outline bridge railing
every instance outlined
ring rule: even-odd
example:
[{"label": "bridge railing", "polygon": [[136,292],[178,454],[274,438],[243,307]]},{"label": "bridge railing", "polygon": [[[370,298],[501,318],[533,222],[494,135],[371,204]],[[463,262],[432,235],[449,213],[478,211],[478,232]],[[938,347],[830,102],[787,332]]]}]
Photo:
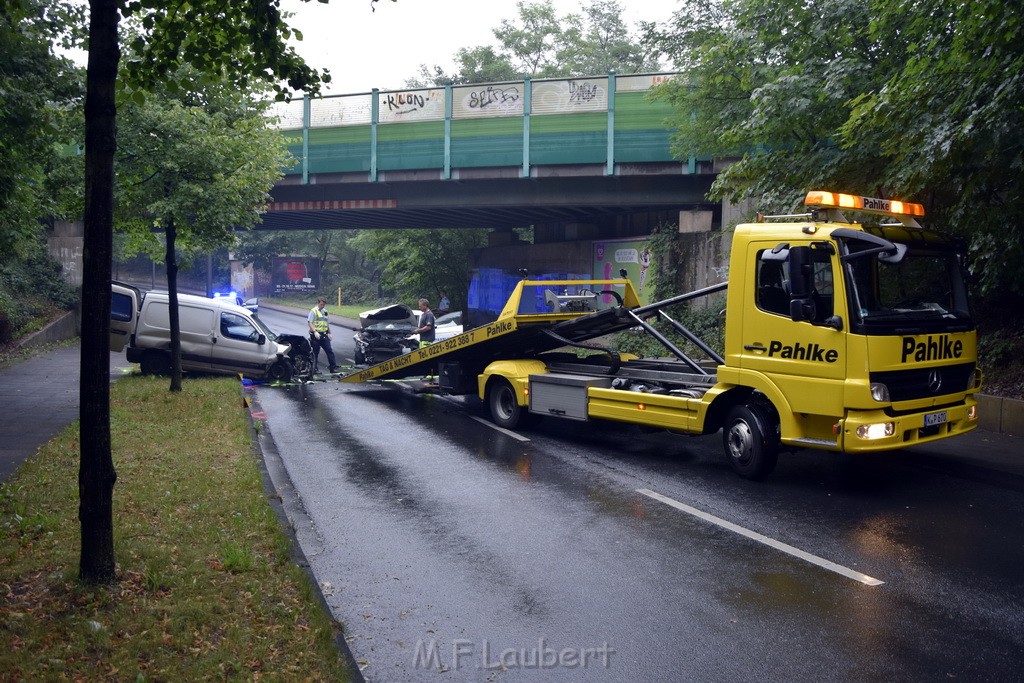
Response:
[{"label": "bridge railing", "polygon": [[602,77],[534,80],[388,91],[375,89],[368,93],[310,98],[275,105],[271,112],[298,162],[286,172],[308,182],[310,173],[365,173],[369,182],[377,182],[380,172],[437,169],[443,180],[478,168],[518,167],[520,177],[528,177],[543,166],[593,164],[604,165],[604,174],[615,175],[623,164],[682,164],[675,172],[697,172],[695,157],[682,162],[671,154],[667,119],[672,113],[671,105],[649,98],[651,89],[678,75],[674,73],[619,75],[612,73]]}]

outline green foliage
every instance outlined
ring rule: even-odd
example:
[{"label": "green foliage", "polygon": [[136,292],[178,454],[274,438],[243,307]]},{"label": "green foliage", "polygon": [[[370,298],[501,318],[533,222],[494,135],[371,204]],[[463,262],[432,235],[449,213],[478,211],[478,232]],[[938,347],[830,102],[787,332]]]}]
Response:
[{"label": "green foliage", "polygon": [[303,36],[288,25],[287,14],[277,2],[231,3],[201,1],[177,4],[170,8],[158,0],[119,0],[123,16],[134,21],[136,33],[130,43],[131,53],[126,59],[124,76],[118,82],[124,100],[141,104],[147,96],[159,92],[173,94],[190,90],[194,86],[187,74],[191,72],[224,79],[242,89],[268,85],[276,91],[279,99],[288,99],[295,90],[317,95],[321,82],[330,82],[330,74],[310,68],[287,41],[293,38],[300,41]]},{"label": "green foliage", "polygon": [[77,293],[63,278],[61,265],[49,256],[43,243],[37,240],[24,248],[28,251],[21,259],[0,265],[0,344],[5,344],[39,328],[43,324],[50,321],[56,313],[72,309],[77,303]]},{"label": "green foliage", "polygon": [[757,195],[762,208],[782,212],[794,209],[810,186],[839,187],[874,195],[880,162],[875,151],[859,148],[841,149],[835,135],[850,113],[850,99],[879,84],[888,58],[885,51],[877,52],[868,35],[870,6],[852,1],[807,4],[788,0],[743,0],[719,3],[714,0],[689,0],[675,16],[675,23],[663,33],[648,33],[647,41],[662,44],[671,57],[684,65],[686,75],[661,88],[659,95],[675,105],[673,149],[681,157],[738,158],[716,180],[712,196],[734,199]]},{"label": "green foliage", "polygon": [[[724,349],[724,318],[718,308],[694,308],[683,304],[666,311],[670,316],[711,348],[721,355]],[[671,352],[650,334],[637,328],[618,334],[615,339],[614,347],[622,352],[633,353],[641,357],[651,358],[672,356]],[[690,358],[698,361],[707,359],[706,354],[667,323],[663,322],[654,322],[655,329],[667,338]]]},{"label": "green foliage", "polygon": [[120,107],[116,222],[124,237],[121,246],[124,255],[143,253],[159,260],[164,245],[155,231],[174,226],[177,246],[185,259],[235,242],[235,229],[248,227],[258,223],[273,184],[279,177],[288,154],[281,138],[267,128],[262,112],[251,94],[230,89],[223,83],[191,74],[190,89],[173,96],[153,95],[140,104],[129,102]]},{"label": "green foliage", "polygon": [[679,233],[675,225],[659,224],[652,229],[648,241],[656,267],[656,272],[662,274],[653,280],[653,300],[660,301],[681,293],[678,289],[672,275],[676,272],[673,266],[683,255],[677,253],[678,239]]},{"label": "green foliage", "polygon": [[782,213],[796,208],[808,188],[833,189],[872,196],[905,197],[926,204],[930,226],[969,237],[974,268],[983,291],[1024,291],[1024,272],[1018,265],[1024,257],[1024,157],[1020,131],[1024,125],[1024,44],[1020,39],[1022,18],[1017,5],[989,0],[965,4],[947,0],[927,0],[912,7],[897,1],[804,3],[793,0],[684,0],[669,27],[646,26],[645,45],[659,47],[686,75],[663,87],[658,95],[676,105],[674,148],[678,155],[737,159],[714,182],[713,197],[758,197],[762,209]]},{"label": "green foliage", "polygon": [[520,80],[526,77],[541,78],[576,76],[600,76],[612,70],[622,73],[633,73],[658,70],[659,65],[652,53],[631,37],[629,29],[622,20],[622,7],[617,0],[592,0],[581,8],[582,12],[559,16],[550,0],[530,3],[524,1],[517,3],[519,17],[504,20],[492,31],[498,45],[461,48],[455,54],[458,71],[449,75],[440,67],[421,66],[420,77],[409,82],[410,86],[475,83]]},{"label": "green foliage", "polygon": [[410,87],[423,87],[431,85],[482,83],[490,83],[519,80],[521,77],[507,57],[499,54],[494,46],[479,46],[472,48],[459,48],[455,55],[454,60],[457,65],[457,72],[448,75],[442,67],[435,65],[431,67],[421,65],[418,78],[408,80],[406,85]]},{"label": "green foliage", "polygon": [[69,426],[0,485],[0,583],[6,587],[4,609],[0,611],[0,632],[17,637],[19,646],[0,649],[0,678],[7,680],[147,680],[184,681],[273,679],[278,680],[343,681],[350,679],[334,642],[337,626],[319,602],[306,574],[289,559],[291,544],[267,500],[251,441],[245,408],[240,406],[238,380],[202,378],[186,381],[180,394],[167,393],[164,380],[133,375],[121,378],[111,386],[112,442],[118,469],[117,493],[113,500],[118,548],[116,585],[88,586],[74,579],[79,531],[76,470],[78,426]]},{"label": "green foliage", "polygon": [[252,552],[246,547],[233,540],[228,540],[223,543],[220,549],[221,562],[225,570],[234,573],[246,572],[252,570],[254,563],[254,558]]},{"label": "green foliage", "polygon": [[440,290],[445,290],[451,300],[452,310],[459,310],[465,307],[468,295],[471,250],[487,246],[487,231],[482,229],[409,229],[405,230],[376,230],[362,232],[357,239],[358,246],[375,262],[388,265],[380,274],[380,281],[385,288],[393,290],[398,300],[412,304],[420,297],[428,297],[432,306],[436,306]]},{"label": "green foliage", "polygon": [[984,0],[960,4],[949,0],[925,0],[909,15],[895,3],[881,4],[871,25],[872,38],[878,43],[902,40],[907,46],[899,67],[887,73],[884,84],[857,97],[851,116],[841,131],[845,147],[869,143],[886,156],[885,181],[902,192],[924,198],[932,220],[970,238],[975,271],[983,291],[1007,290],[1024,294],[1024,191],[1024,144],[1020,135],[1024,125],[1024,51],[1024,21],[1018,4]]},{"label": "green foliage", "polygon": [[1024,296],[1008,293],[998,297],[986,297],[974,307],[974,316],[977,322],[979,331],[978,347],[979,365],[983,372],[983,392],[996,395],[1024,399],[1024,319],[1016,312],[1024,309]]},{"label": "green foliage", "polygon": [[261,270],[269,271],[274,257],[291,256],[314,256],[321,261],[321,287],[317,294],[322,294],[333,300],[338,288],[342,289],[344,302],[375,304],[378,298],[378,286],[375,278],[380,268],[358,248],[357,231],[320,230],[316,231],[252,231],[240,232],[234,250],[235,257],[245,263],[252,263]]},{"label": "green foliage", "polygon": [[76,138],[70,135],[68,126],[81,96],[81,82],[71,62],[52,55],[51,44],[62,32],[61,22],[75,14],[65,3],[24,0],[4,4],[0,12],[0,154],[4,165],[0,183],[0,263],[16,259],[30,248],[42,231],[41,217],[62,214],[59,200],[67,196],[64,186],[53,181],[67,177],[53,174],[56,169],[81,167],[65,156],[63,146]]},{"label": "green foliage", "polygon": [[364,304],[366,308],[375,307],[378,303],[378,288],[376,283],[366,278],[355,275],[340,275],[332,278],[330,272],[322,279],[322,286],[318,294],[327,297],[329,301],[335,300],[337,289],[341,289],[343,303],[347,305]]},{"label": "green foliage", "polygon": [[297,243],[297,239],[306,234],[287,231],[251,231],[238,234],[234,249],[235,257],[246,264],[252,263],[255,267],[264,270],[269,270],[272,266],[272,259],[278,256],[306,253]]}]

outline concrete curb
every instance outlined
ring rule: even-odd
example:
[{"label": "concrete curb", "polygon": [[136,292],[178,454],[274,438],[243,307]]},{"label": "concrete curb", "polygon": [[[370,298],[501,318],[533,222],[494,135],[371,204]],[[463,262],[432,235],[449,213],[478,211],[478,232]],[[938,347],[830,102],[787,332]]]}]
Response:
[{"label": "concrete curb", "polygon": [[[307,558],[297,535],[297,524],[311,530],[313,526],[297,493],[267,427],[257,430],[256,421],[261,409],[254,393],[242,387],[242,403],[249,416],[250,435],[268,502],[274,511],[282,531],[289,540],[291,562],[301,569],[323,610],[337,626],[333,640],[350,671],[352,683],[364,683],[365,679],[348,645],[344,624],[336,619]],[[275,479],[280,483],[279,487],[275,485]]]}]

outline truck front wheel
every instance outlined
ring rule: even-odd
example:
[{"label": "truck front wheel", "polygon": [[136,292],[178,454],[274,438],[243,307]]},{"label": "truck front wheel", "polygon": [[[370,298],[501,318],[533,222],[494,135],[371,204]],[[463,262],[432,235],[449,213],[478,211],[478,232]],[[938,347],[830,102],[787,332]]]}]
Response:
[{"label": "truck front wheel", "polygon": [[498,426],[509,429],[514,429],[521,421],[526,409],[519,405],[515,391],[510,382],[502,378],[498,378],[490,386],[488,392],[488,406],[493,420]]},{"label": "truck front wheel", "polygon": [[768,408],[760,405],[736,405],[730,412],[723,429],[723,445],[731,467],[739,475],[749,479],[762,480],[773,471],[777,463],[779,448],[777,421]]}]

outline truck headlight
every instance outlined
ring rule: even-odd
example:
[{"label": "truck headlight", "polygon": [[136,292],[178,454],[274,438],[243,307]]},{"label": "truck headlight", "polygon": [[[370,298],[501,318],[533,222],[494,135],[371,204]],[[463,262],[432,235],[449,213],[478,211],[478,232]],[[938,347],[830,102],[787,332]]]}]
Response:
[{"label": "truck headlight", "polygon": [[893,435],[895,431],[895,426],[893,422],[886,422],[884,423],[879,423],[862,425],[857,427],[856,433],[859,438],[870,440],[878,439],[888,437]]},{"label": "truck headlight", "polygon": [[890,398],[887,386],[882,383],[874,382],[870,384],[870,392],[873,399],[878,402],[889,402]]}]

